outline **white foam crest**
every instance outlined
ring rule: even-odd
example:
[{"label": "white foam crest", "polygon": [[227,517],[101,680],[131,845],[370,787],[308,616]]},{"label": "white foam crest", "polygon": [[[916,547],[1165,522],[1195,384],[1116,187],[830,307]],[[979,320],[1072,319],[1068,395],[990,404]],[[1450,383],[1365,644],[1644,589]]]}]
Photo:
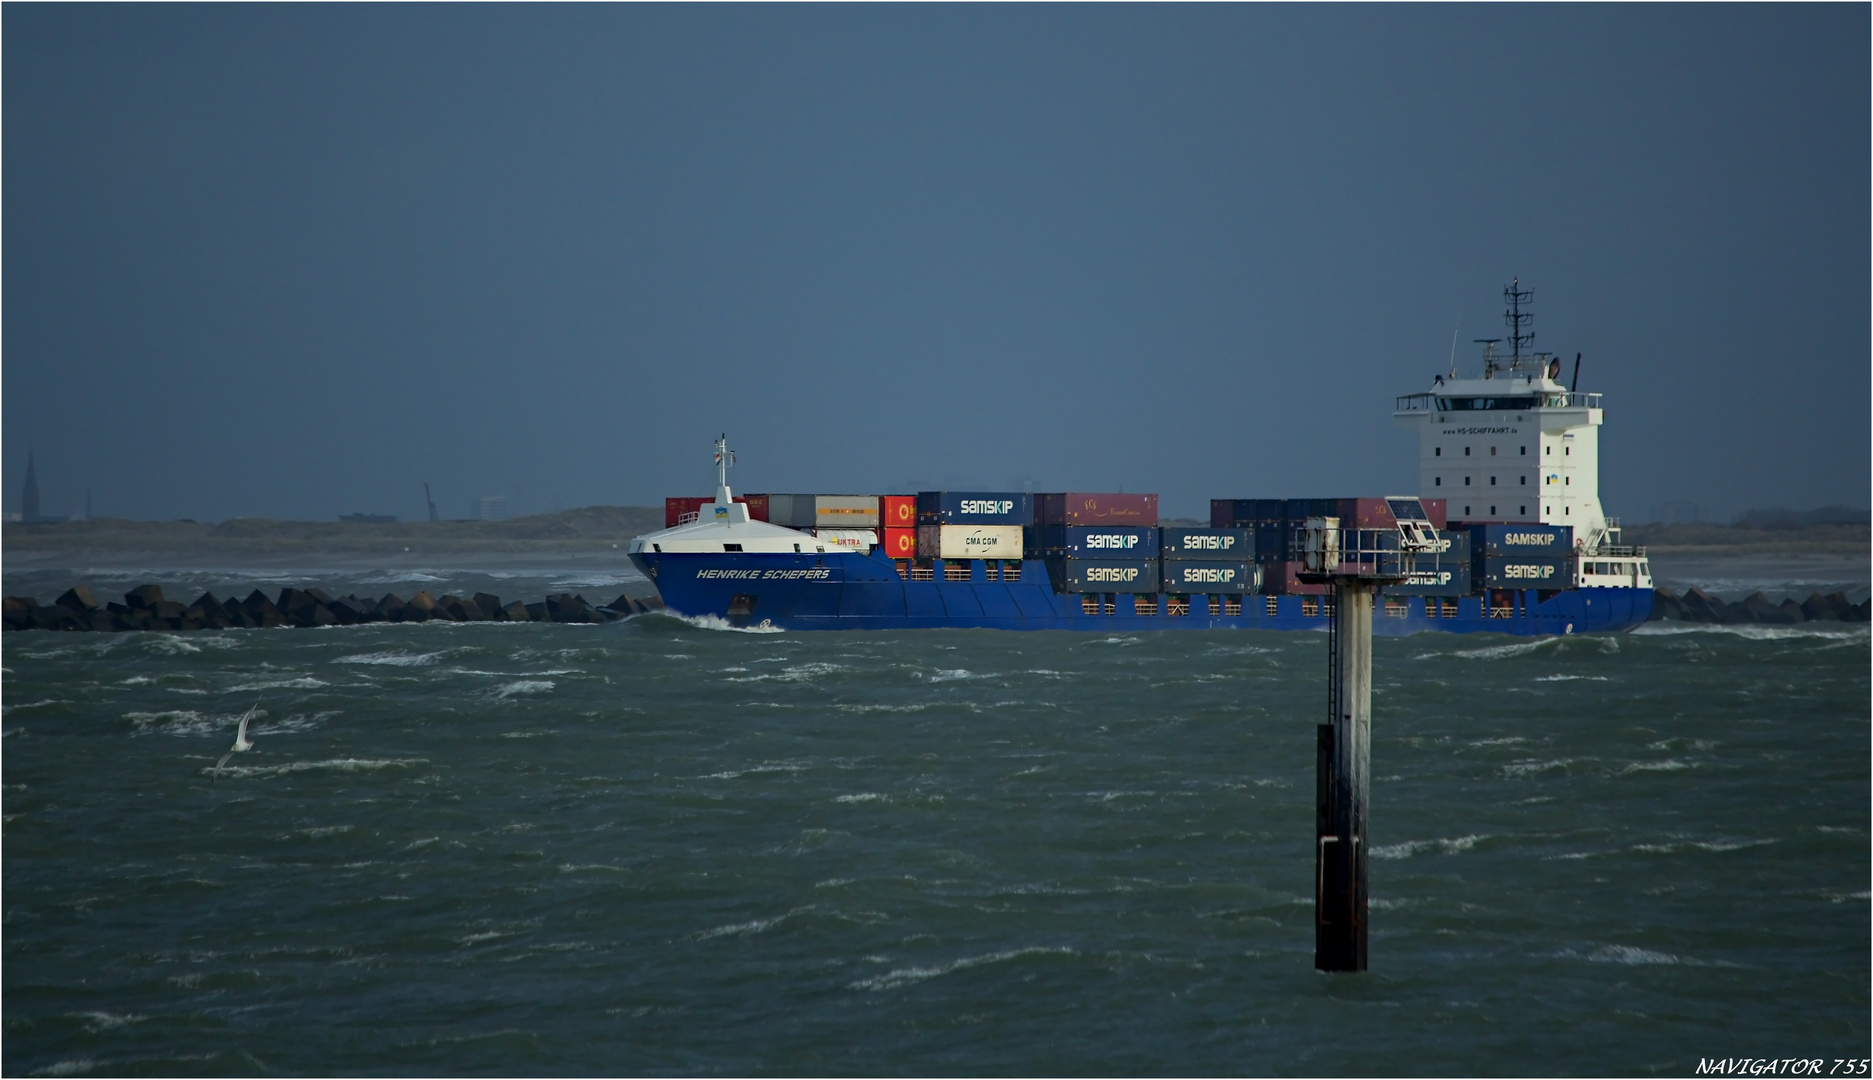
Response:
[{"label": "white foam crest", "polygon": [[427,666],[447,654],[448,650],[427,653],[412,653],[400,651],[386,651],[351,655],[334,659],[332,663],[342,663],[404,667]]},{"label": "white foam crest", "polygon": [[1564,769],[1574,761],[1571,757],[1544,761],[1522,761],[1503,766],[1502,772],[1505,777],[1530,776],[1555,769]]},{"label": "white foam crest", "polygon": [[931,707],[929,704],[920,704],[894,705],[870,704],[861,705],[849,704],[840,704],[831,706],[833,710],[857,713],[871,713],[875,712],[890,713],[906,713],[923,711]]},{"label": "white foam crest", "polygon": [[1714,964],[1688,957],[1626,945],[1607,945],[1584,955],[1570,952],[1562,954],[1598,963],[1612,963],[1631,966],[1676,965],[1701,967],[1714,966],[1735,966],[1727,963],[1719,962]]},{"label": "white foam crest", "polygon": [[593,574],[569,577],[553,581],[549,584],[549,588],[557,590],[576,588],[616,587],[647,582],[642,575],[634,573],[618,573],[616,574]]},{"label": "white foam crest", "polygon": [[729,936],[744,936],[763,932],[810,908],[801,908],[767,919],[759,919],[716,927],[694,935],[697,941]]},{"label": "white foam crest", "polygon": [[0,709],[0,715],[9,714],[14,711],[26,710],[50,705],[63,704],[71,704],[72,702],[66,699],[44,699],[42,700],[19,705],[7,705]]},{"label": "white foam crest", "polygon": [[697,779],[733,779],[745,775],[749,775],[778,772],[796,773],[807,770],[808,765],[802,763],[789,761],[767,762],[741,770],[728,770],[700,777]]},{"label": "white foam crest", "polygon": [[1526,737],[1515,736],[1511,737],[1495,737],[1471,741],[1468,745],[1475,746],[1513,745],[1529,742]]},{"label": "white foam crest", "polygon": [[1141,643],[1142,639],[1135,637],[1126,637],[1114,636],[1102,639],[1098,639],[1092,643],[1099,644],[1114,644],[1122,646],[1128,646]]},{"label": "white foam crest", "polygon": [[1671,772],[1691,769],[1697,766],[1693,763],[1688,763],[1674,759],[1667,759],[1657,762],[1632,762],[1619,771],[1619,775],[1624,775],[1640,772]]},{"label": "white foam crest", "polygon": [[96,1033],[148,1020],[146,1015],[133,1013],[115,1014],[103,1011],[91,1011],[68,1014],[74,1018],[86,1020],[85,1027],[88,1032]]},{"label": "white foam crest", "polygon": [[837,803],[861,803],[877,801],[890,801],[889,797],[881,793],[869,792],[850,794],[836,797],[833,801]]},{"label": "white foam crest", "polygon": [[[236,726],[245,711],[223,714],[206,714],[193,710],[166,710],[155,712],[132,711],[124,714],[124,718],[132,722],[137,728],[136,734],[161,734],[184,737],[198,737]],[[267,710],[255,710],[255,719],[265,718],[269,715]]]},{"label": "white foam crest", "polygon": [[1788,625],[1688,623],[1673,621],[1644,623],[1629,633],[1645,636],[1675,636],[1689,634],[1725,634],[1758,641],[1809,639],[1833,639],[1832,645],[1864,643],[1870,639],[1867,627],[1836,623],[1812,623]]},{"label": "white foam crest", "polygon": [[666,618],[684,623],[698,629],[710,631],[758,634],[779,634],[784,632],[781,628],[774,626],[766,620],[759,624],[750,626],[737,626],[718,616],[708,614],[695,616],[690,616],[664,611],[648,613],[649,617]]},{"label": "white foam crest", "polygon": [[1458,650],[1448,653],[1422,653],[1417,659],[1429,659],[1445,656],[1467,659],[1495,660],[1528,655],[1542,649],[1556,646],[1565,639],[1561,637],[1547,637],[1528,641],[1470,649]]},{"label": "white foam crest", "polygon": [[1052,954],[1073,955],[1075,950],[1064,947],[1031,946],[960,959],[932,967],[911,967],[895,969],[881,975],[848,983],[850,989],[858,990],[883,991],[972,968],[1021,958],[1026,956]]},{"label": "white foam crest", "polygon": [[1395,860],[1408,858],[1425,853],[1433,852],[1451,855],[1470,850],[1479,842],[1490,838],[1490,834],[1472,834],[1456,838],[1407,841],[1399,844],[1376,847],[1371,850],[1371,858]]},{"label": "white foam crest", "polygon": [[309,676],[302,676],[294,678],[258,681],[229,687],[225,692],[234,693],[258,690],[277,689],[312,689],[327,686],[325,681]]},{"label": "white foam crest", "polygon": [[489,693],[498,700],[505,700],[515,696],[550,692],[556,687],[555,681],[550,679],[524,679],[510,682],[494,688]]},{"label": "white foam crest", "polygon": [[1673,854],[1689,850],[1696,850],[1717,853],[1724,853],[1775,844],[1778,840],[1769,839],[1737,840],[1691,841],[1651,844],[1635,844],[1630,850],[1651,854]]},{"label": "white foam crest", "polygon": [[1536,677],[1533,682],[1593,681],[1610,682],[1609,677],[1603,676],[1563,674]]},{"label": "white foam crest", "polygon": [[778,672],[757,674],[731,678],[725,681],[741,683],[767,681],[799,682],[810,681],[826,674],[848,670],[848,666],[821,662],[811,662],[786,668]]},{"label": "white foam crest", "polygon": [[[276,766],[225,766],[220,771],[221,775],[239,778],[248,777],[265,777],[304,772],[332,771],[339,772],[365,772],[393,768],[407,767],[428,762],[425,758],[381,759],[342,758],[308,762],[297,762]],[[217,773],[212,765],[201,770],[206,774]]]},{"label": "white foam crest", "polygon": [[913,672],[913,677],[931,683],[939,683],[953,681],[960,681],[990,677],[986,675],[978,675],[967,670],[960,669],[940,669],[933,673],[926,675],[920,672]]}]

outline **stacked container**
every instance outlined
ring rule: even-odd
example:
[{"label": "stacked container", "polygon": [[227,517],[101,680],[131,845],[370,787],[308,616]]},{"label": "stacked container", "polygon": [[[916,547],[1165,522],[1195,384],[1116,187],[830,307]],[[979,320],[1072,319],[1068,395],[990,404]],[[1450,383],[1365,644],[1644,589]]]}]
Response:
[{"label": "stacked container", "polygon": [[[1397,527],[1396,519],[1384,497],[1349,498],[1259,499],[1216,499],[1211,502],[1212,527],[1251,530],[1255,538],[1255,561],[1263,565],[1263,591],[1272,594],[1312,594],[1327,591],[1325,586],[1303,584],[1296,579],[1302,568],[1290,549],[1294,536],[1309,517],[1337,517],[1345,528],[1391,530]],[[1445,499],[1420,499],[1427,518],[1440,531],[1447,527]]]},{"label": "stacked container", "polygon": [[1386,595],[1411,596],[1459,596],[1471,594],[1472,588],[1471,535],[1466,531],[1439,531],[1439,542],[1444,546],[1442,551],[1421,553],[1411,556],[1411,576],[1401,583],[1384,587]]},{"label": "stacked container", "polygon": [[1156,494],[1046,493],[1037,497],[1038,520],[1028,533],[1035,539],[1057,592],[1108,593],[1157,593],[1160,588],[1159,537]]},{"label": "stacked container", "polygon": [[1571,526],[1532,524],[1476,524],[1469,527],[1473,584],[1482,588],[1531,589],[1558,589],[1572,587],[1573,538]]},{"label": "stacked container", "polygon": [[952,560],[975,559],[1018,560],[1023,558],[1023,529],[1033,521],[1032,497],[1026,493],[992,492],[920,492],[917,497],[917,523],[916,554],[918,558]]},{"label": "stacked container", "polygon": [[1220,528],[1210,529],[1162,528],[1160,534],[1161,574],[1162,590],[1167,593],[1182,594],[1223,595],[1255,592],[1261,585],[1261,569],[1254,560],[1255,531],[1250,529]]},{"label": "stacked container", "polygon": [[878,506],[881,543],[888,557],[895,559],[908,559],[916,557],[917,497],[913,495],[887,495],[878,497]]}]

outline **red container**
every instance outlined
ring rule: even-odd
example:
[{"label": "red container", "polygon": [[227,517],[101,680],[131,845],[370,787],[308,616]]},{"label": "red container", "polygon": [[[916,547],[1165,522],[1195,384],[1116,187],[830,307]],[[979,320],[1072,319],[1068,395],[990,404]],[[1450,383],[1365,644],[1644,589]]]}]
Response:
[{"label": "red container", "polygon": [[879,527],[889,530],[906,529],[914,530],[918,523],[917,498],[913,495],[888,495],[879,497]]},{"label": "red container", "polygon": [[[888,558],[915,558],[917,545],[916,540],[917,529],[913,528],[888,528],[880,530],[883,546]],[[915,497],[910,500],[913,520],[915,516]]]},{"label": "red container", "polygon": [[1271,595],[1321,595],[1331,591],[1326,584],[1310,584],[1300,582],[1296,577],[1304,568],[1304,564],[1297,561],[1263,564],[1262,592]]},{"label": "red container", "polygon": [[[675,527],[683,516],[694,513],[699,514],[703,507],[713,503],[714,496],[702,497],[666,497],[666,507],[665,528]],[[759,520],[766,520],[767,510],[767,496],[756,496],[760,501],[760,514],[756,514],[754,507],[750,506],[750,517]],[[735,497],[734,502],[750,505],[750,498],[746,497]]]},{"label": "red container", "polygon": [[1157,494],[1133,494],[1068,492],[1043,494],[1036,497],[1038,525],[1105,526],[1131,526],[1150,527],[1159,524]]},{"label": "red container", "polygon": [[1447,528],[1447,498],[1422,498],[1421,502],[1425,511],[1433,526],[1440,531]]},{"label": "red container", "polygon": [[769,496],[765,494],[750,494],[743,497],[736,497],[734,501],[747,504],[750,519],[766,522],[770,520],[769,515]]}]

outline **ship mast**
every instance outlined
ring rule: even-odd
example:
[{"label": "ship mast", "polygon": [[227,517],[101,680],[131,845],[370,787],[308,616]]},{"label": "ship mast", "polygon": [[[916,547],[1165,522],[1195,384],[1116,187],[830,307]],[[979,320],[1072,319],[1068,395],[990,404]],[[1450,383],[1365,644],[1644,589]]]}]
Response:
[{"label": "ship mast", "polygon": [[714,458],[718,475],[718,488],[715,499],[716,505],[725,507],[732,504],[732,496],[728,486],[727,473],[728,469],[734,462],[734,453],[728,446],[724,432],[715,443],[715,454]]},{"label": "ship mast", "polygon": [[1518,277],[1512,279],[1511,285],[1504,288],[1503,295],[1508,306],[1504,315],[1505,323],[1511,331],[1509,338],[1512,348],[1511,370],[1519,369],[1519,363],[1524,345],[1532,345],[1536,333],[1531,330],[1524,334],[1523,329],[1532,323],[1533,313],[1522,311],[1522,305],[1532,300],[1533,290],[1520,290]]}]

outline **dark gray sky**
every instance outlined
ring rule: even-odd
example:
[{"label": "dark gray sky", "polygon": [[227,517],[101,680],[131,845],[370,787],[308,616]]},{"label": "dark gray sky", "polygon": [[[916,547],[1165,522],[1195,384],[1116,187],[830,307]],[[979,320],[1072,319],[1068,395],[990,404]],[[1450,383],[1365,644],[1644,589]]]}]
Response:
[{"label": "dark gray sky", "polygon": [[1535,289],[1537,347],[1585,358],[1582,388],[1606,393],[1604,489],[1609,512],[1637,521],[1665,500],[1697,501],[1711,514],[1869,500],[1869,9],[1865,6],[819,7],[7,6],[4,11],[4,454],[6,506],[16,508],[27,447],[36,450],[46,509],[141,517],[324,517],[362,509],[420,518],[425,478],[447,517],[481,494],[507,494],[519,513],[708,491],[711,438],[730,432],[741,490],[866,492],[937,484],[1161,492],[1166,513],[1204,514],[1208,497],[1373,493],[1414,487],[1413,444],[1389,419],[1396,395],[1424,390],[1451,346],[1501,334],[1501,289],[1513,274]]}]

